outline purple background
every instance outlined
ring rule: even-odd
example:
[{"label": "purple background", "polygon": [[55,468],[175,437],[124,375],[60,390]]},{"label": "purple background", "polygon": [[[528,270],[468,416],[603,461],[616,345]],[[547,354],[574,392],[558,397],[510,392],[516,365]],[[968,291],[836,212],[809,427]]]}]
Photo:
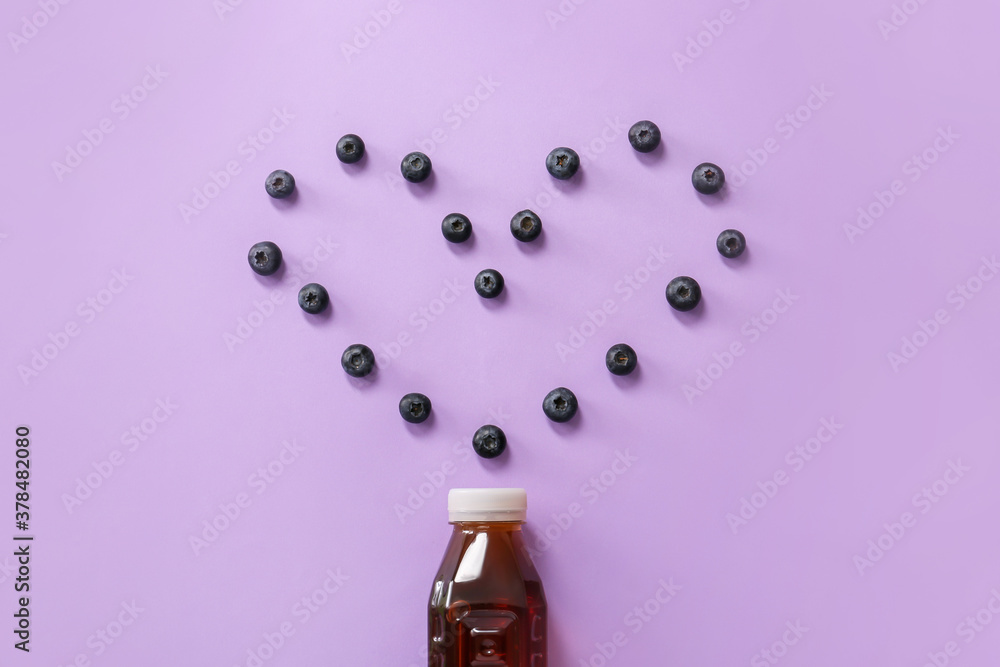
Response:
[{"label": "purple background", "polygon": [[[764,648],[788,665],[923,665],[953,642],[951,663],[992,666],[1000,653],[1000,592],[998,400],[1000,280],[990,280],[1000,230],[986,216],[1000,138],[995,116],[996,3],[904,3],[878,2],[557,3],[293,2],[53,3],[48,19],[35,1],[5,5],[3,63],[6,203],[0,225],[5,319],[2,334],[2,534],[12,533],[14,426],[32,428],[32,654],[22,656],[6,631],[0,664],[117,665],[252,665],[266,634],[294,629],[263,665],[422,665],[428,590],[448,538],[446,490],[455,486],[524,486],[529,492],[528,537],[549,596],[551,665],[765,665]],[[372,381],[351,381],[339,367],[340,352],[355,341],[376,348],[383,365]],[[575,423],[558,428],[539,409],[545,392],[562,384],[576,391],[582,408]],[[670,277],[687,274],[701,281],[704,303],[693,314],[674,313],[662,296]],[[288,267],[281,277],[257,278],[246,265],[247,248],[265,238],[282,246]],[[509,437],[508,454],[492,462],[469,456],[472,431],[499,418]],[[545,154],[559,144],[578,148],[586,160],[575,182],[554,182],[542,168]],[[724,197],[700,198],[689,185],[693,166],[717,161],[730,177]],[[666,150],[644,157],[629,148],[624,130],[646,117],[660,124]],[[416,187],[399,180],[399,158],[420,146],[433,157],[434,180]],[[530,205],[545,221],[541,242],[523,247],[507,231],[511,214]],[[621,381],[604,370],[603,353],[620,340],[636,347],[641,371]],[[412,428],[397,415],[397,400],[408,391],[425,391],[435,403],[431,422]],[[332,316],[308,317],[295,304],[297,289],[313,279],[331,291]],[[472,218],[476,240],[460,248],[442,241],[439,220],[453,210]],[[473,275],[490,266],[507,280],[506,298],[487,304],[471,290]],[[264,195],[264,175],[277,167],[296,175],[299,197],[279,203]],[[724,261],[713,247],[719,230],[744,230],[750,250],[739,262]],[[369,156],[356,167],[336,162],[334,144],[347,131],[363,136]],[[0,610],[13,614],[13,557],[0,558]],[[278,458],[286,441],[300,450],[271,481],[256,473]],[[107,132],[80,162],[66,152],[103,123]],[[803,465],[791,453],[819,434],[830,441]],[[744,525],[732,525],[744,499],[763,505]],[[233,521],[218,516],[242,494],[250,501]],[[312,594],[323,602],[305,621],[295,606]],[[328,570],[347,578],[333,594],[320,593]],[[199,548],[191,544],[213,520],[224,529]],[[654,600],[662,580],[680,587],[666,605]],[[867,567],[862,559],[881,538],[891,549]],[[619,452],[635,461],[608,473]],[[860,206],[876,215],[856,229]],[[842,425],[830,440],[821,419]]]}]

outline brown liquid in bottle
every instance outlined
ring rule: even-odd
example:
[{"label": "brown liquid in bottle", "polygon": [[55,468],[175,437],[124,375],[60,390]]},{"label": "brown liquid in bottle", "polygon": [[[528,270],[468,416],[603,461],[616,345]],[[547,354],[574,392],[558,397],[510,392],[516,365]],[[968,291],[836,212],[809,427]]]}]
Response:
[{"label": "brown liquid in bottle", "polygon": [[432,588],[429,605],[429,667],[546,667],[546,602],[540,578],[525,548],[520,521],[474,521],[453,521],[453,533]]}]

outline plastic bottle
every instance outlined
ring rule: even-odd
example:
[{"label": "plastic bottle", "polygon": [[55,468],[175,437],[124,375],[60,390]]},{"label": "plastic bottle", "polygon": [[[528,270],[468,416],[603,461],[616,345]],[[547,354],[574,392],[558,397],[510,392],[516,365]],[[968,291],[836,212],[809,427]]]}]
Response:
[{"label": "plastic bottle", "polygon": [[525,489],[451,489],[448,498],[449,521],[453,526],[453,532],[430,594],[428,625],[429,638],[428,667],[546,667],[546,603],[541,581],[526,549],[521,528],[526,516],[526,494]]}]

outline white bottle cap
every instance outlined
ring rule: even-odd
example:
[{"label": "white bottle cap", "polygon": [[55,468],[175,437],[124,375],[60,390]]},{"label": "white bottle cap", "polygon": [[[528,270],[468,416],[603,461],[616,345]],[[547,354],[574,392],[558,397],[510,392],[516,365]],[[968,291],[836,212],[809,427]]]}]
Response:
[{"label": "white bottle cap", "polygon": [[498,522],[523,522],[526,518],[526,491],[521,488],[456,488],[449,491],[448,502],[449,522],[477,521]]}]

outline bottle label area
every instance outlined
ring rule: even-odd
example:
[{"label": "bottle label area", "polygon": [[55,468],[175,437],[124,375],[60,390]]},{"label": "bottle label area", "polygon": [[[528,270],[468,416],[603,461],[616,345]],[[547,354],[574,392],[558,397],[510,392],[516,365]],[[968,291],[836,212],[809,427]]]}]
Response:
[{"label": "bottle label area", "polygon": [[[434,614],[429,665],[433,667],[545,667],[544,627],[545,623],[544,616],[539,613],[529,614],[530,619],[520,619],[517,613],[508,609],[487,609],[469,610],[467,605],[451,623],[442,615]],[[521,655],[528,657],[528,663],[523,662]]]}]

